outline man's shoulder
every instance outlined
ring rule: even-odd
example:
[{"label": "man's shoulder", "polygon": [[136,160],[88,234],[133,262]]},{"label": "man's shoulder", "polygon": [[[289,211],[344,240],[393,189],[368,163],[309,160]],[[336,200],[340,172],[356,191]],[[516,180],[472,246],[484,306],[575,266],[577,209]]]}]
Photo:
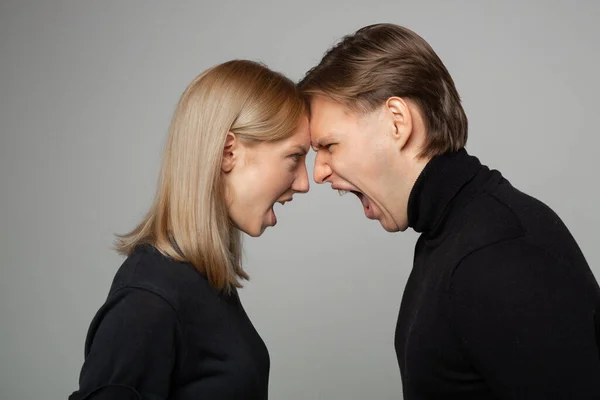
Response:
[{"label": "man's shoulder", "polygon": [[470,203],[454,216],[452,227],[453,234],[461,239],[470,250],[510,239],[527,236],[533,242],[538,242],[542,245],[549,232],[553,231],[563,236],[568,233],[568,229],[555,211],[541,200],[516,188],[503,178],[500,182],[479,193]]},{"label": "man's shoulder", "polygon": [[490,194],[495,200],[513,213],[519,220],[523,227],[529,231],[534,231],[536,226],[555,225],[563,226],[563,222],[555,211],[546,203],[540,199],[522,191],[516,188],[506,181],[504,181]]},{"label": "man's shoulder", "polygon": [[525,236],[526,230],[519,216],[509,205],[497,198],[493,192],[484,192],[475,197],[462,209],[452,217],[453,220],[445,242],[457,251],[460,258],[478,249],[500,242]]},{"label": "man's shoulder", "polygon": [[477,264],[487,259],[486,265],[504,262],[513,264],[528,261],[544,262],[551,265],[557,259],[571,259],[576,248],[574,239],[558,215],[547,205],[538,199],[515,188],[504,179],[500,184],[480,194],[463,210],[454,227],[455,246],[460,249],[455,260],[463,264],[473,263]]}]

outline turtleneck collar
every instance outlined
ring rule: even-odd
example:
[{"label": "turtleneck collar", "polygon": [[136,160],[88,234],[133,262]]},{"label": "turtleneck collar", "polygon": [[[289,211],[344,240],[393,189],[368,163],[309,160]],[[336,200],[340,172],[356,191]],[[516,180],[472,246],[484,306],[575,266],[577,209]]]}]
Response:
[{"label": "turtleneck collar", "polygon": [[481,170],[482,166],[477,158],[469,155],[464,148],[456,152],[448,153],[434,157],[427,164],[417,179],[410,193],[408,204],[408,225],[417,232],[431,232],[438,226],[445,211],[459,191]]}]

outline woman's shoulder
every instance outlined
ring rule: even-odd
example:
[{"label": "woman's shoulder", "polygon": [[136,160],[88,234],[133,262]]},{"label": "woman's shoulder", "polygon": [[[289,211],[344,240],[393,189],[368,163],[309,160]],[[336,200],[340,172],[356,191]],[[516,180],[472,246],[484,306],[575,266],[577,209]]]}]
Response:
[{"label": "woman's shoulder", "polygon": [[192,300],[200,300],[204,297],[211,296],[214,292],[207,280],[193,265],[175,260],[163,254],[153,246],[148,244],[138,246],[124,261],[114,277],[109,296],[125,288],[131,288],[149,291],[161,297],[179,310]]}]

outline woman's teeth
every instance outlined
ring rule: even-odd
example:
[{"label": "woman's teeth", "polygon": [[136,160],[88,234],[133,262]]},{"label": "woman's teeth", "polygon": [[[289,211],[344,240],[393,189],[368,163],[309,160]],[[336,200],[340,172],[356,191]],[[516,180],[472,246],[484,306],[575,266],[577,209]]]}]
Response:
[{"label": "woman's teeth", "polygon": [[348,193],[350,191],[346,190],[338,190],[339,195],[342,196]]}]

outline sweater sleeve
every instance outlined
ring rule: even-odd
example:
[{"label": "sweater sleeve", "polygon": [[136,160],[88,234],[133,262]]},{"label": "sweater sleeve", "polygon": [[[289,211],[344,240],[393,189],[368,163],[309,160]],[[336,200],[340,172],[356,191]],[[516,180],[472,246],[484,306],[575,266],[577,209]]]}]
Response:
[{"label": "sweater sleeve", "polygon": [[115,293],[98,312],[90,327],[86,342],[86,354],[79,381],[79,390],[72,394],[69,400],[117,400],[168,399],[170,382],[176,363],[179,334],[178,322],[176,312],[167,301],[156,294],[142,289],[124,288]]},{"label": "sweater sleeve", "polygon": [[455,270],[450,289],[450,319],[467,357],[498,399],[600,399],[600,353],[596,337],[594,318],[596,302],[583,283],[584,277],[568,265],[562,265],[555,259],[522,240],[512,240],[484,248],[466,257]]}]

